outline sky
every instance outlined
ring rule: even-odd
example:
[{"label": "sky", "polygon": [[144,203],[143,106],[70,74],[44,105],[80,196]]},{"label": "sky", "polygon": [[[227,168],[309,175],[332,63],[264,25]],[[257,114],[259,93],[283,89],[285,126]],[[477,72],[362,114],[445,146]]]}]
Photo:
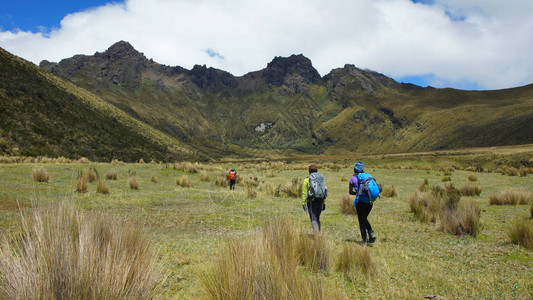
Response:
[{"label": "sky", "polygon": [[57,61],[79,54],[91,55],[105,50],[118,41],[128,41],[136,49],[159,63],[191,69],[195,64],[206,65],[227,71],[237,76],[262,69],[276,56],[288,57],[292,54],[302,54],[309,58],[322,76],[347,64],[380,72],[398,81],[441,88],[448,87],[471,90],[483,90],[509,88],[533,83],[533,1],[526,0],[270,0],[125,0],[112,2],[103,0],[55,1],[33,0],[3,0],[0,4],[0,47],[38,65],[41,60]]}]

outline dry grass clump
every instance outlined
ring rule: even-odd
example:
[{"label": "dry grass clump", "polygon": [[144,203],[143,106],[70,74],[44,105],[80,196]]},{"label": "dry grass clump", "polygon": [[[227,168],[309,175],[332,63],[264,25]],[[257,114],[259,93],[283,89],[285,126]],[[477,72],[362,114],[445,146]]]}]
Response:
[{"label": "dry grass clump", "polygon": [[327,271],[329,264],[329,249],[327,245],[326,239],[324,234],[300,234],[297,240],[297,254],[299,258],[299,263],[305,266],[314,271]]},{"label": "dry grass clump", "polygon": [[384,197],[389,197],[389,198],[398,196],[397,192],[393,184],[388,186],[384,186],[381,195]]},{"label": "dry grass clump", "polygon": [[176,179],[176,184],[183,187],[192,187],[193,185],[193,184],[189,177],[185,175],[184,175]]},{"label": "dry grass clump", "polygon": [[97,168],[91,168],[83,171],[83,175],[87,177],[88,182],[92,183],[93,182],[98,178],[98,171],[95,169]]},{"label": "dry grass clump", "polygon": [[215,181],[215,185],[222,187],[227,187],[228,185],[228,181],[225,176],[218,176]]},{"label": "dry grass clump", "polygon": [[76,190],[78,193],[82,193],[87,192],[87,188],[88,186],[89,180],[88,176],[86,172],[80,172],[80,174],[79,174],[76,186]]},{"label": "dry grass clump", "polygon": [[158,177],[156,175],[152,175],[151,180],[153,183],[158,183]]},{"label": "dry grass clump", "polygon": [[37,167],[32,170],[32,176],[34,181],[40,182],[44,182],[48,183],[50,178],[50,175],[48,171],[41,166]]},{"label": "dry grass clump", "polygon": [[0,251],[0,278],[1,276],[0,299],[151,299],[156,297],[161,285],[165,280],[158,262],[158,256],[152,247],[152,242],[142,233],[129,224],[125,224],[102,214],[90,214],[77,209],[71,202],[64,201],[47,207],[38,207],[31,213],[22,215],[20,233],[3,239]]},{"label": "dry grass clump", "polygon": [[348,215],[357,215],[357,212],[354,206],[353,207],[353,202],[354,202],[351,197],[347,195],[343,195],[339,201],[339,205],[342,213]]},{"label": "dry grass clump", "polygon": [[275,176],[273,171],[269,171],[268,173],[267,171],[266,177],[269,178],[273,178]]},{"label": "dry grass clump", "polygon": [[421,185],[420,185],[418,190],[422,192],[429,191],[430,189],[430,187],[429,182],[427,178],[426,177]]},{"label": "dry grass clump", "polygon": [[111,162],[112,165],[124,165],[124,162],[116,159],[113,159]]},{"label": "dry grass clump", "polygon": [[528,172],[527,168],[523,168],[523,167],[519,169],[519,173],[520,177],[526,177],[528,173]]},{"label": "dry grass clump", "polygon": [[302,180],[295,178],[291,180],[293,181],[287,183],[278,185],[275,192],[275,196],[281,197],[282,196],[297,198],[301,196],[301,193],[303,182]]},{"label": "dry grass clump", "polygon": [[349,180],[347,177],[343,176],[341,176],[340,181],[343,182],[348,182]]},{"label": "dry grass clump", "polygon": [[443,213],[441,221],[441,229],[445,232],[451,233],[457,235],[465,235],[467,234],[476,237],[481,229],[480,215],[481,211],[476,202],[470,199],[461,199],[458,204],[457,208],[453,208],[447,207],[443,209]]},{"label": "dry grass clump", "polygon": [[468,181],[472,182],[477,181],[477,177],[474,175],[469,175],[468,177]]},{"label": "dry grass clump", "polygon": [[499,170],[500,171],[502,175],[515,176],[519,176],[520,174],[520,173],[519,169],[512,167],[507,167],[507,166]]},{"label": "dry grass clump", "polygon": [[258,191],[266,193],[268,196],[272,196],[274,194],[274,190],[273,186],[269,183],[261,182],[258,187]]},{"label": "dry grass clump", "polygon": [[366,274],[374,274],[376,271],[376,267],[374,262],[371,256],[367,246],[363,246],[355,244],[349,244],[344,246],[340,254],[336,263],[335,270],[344,274],[350,281],[355,282],[361,273]]},{"label": "dry grass clump", "polygon": [[110,190],[110,188],[108,184],[103,180],[99,179],[101,180],[98,180],[96,189],[97,193],[108,194],[109,194]]},{"label": "dry grass clump", "polygon": [[491,196],[488,202],[492,205],[524,205],[529,203],[533,203],[533,193],[526,191],[511,190],[507,190],[500,193],[501,194]]},{"label": "dry grass clump", "polygon": [[90,160],[85,157],[80,157],[82,158],[78,159],[78,163],[87,164],[91,162]]},{"label": "dry grass clump", "polygon": [[140,164],[144,164],[145,162],[142,157],[141,159],[140,157],[139,162]]},{"label": "dry grass clump", "polygon": [[442,177],[441,181],[446,182],[450,181],[453,179],[449,176],[445,176],[443,177]]},{"label": "dry grass clump", "polygon": [[262,235],[244,242],[230,241],[220,255],[216,255],[211,265],[200,272],[200,279],[208,299],[342,299],[346,297],[337,289],[327,286],[314,275],[296,271],[300,261],[298,249],[300,234],[294,225],[288,221],[278,219],[264,226]]},{"label": "dry grass clump", "polygon": [[176,170],[180,171],[184,171],[188,173],[198,173],[199,171],[204,169],[204,166],[196,162],[195,163],[187,162],[182,162],[178,163],[175,163],[173,167]]},{"label": "dry grass clump", "polygon": [[253,189],[249,187],[247,190],[248,196],[248,198],[255,198],[257,195],[256,191]]},{"label": "dry grass clump", "polygon": [[433,193],[427,192],[415,191],[414,195],[410,199],[409,203],[410,209],[416,219],[423,223],[436,222],[437,215],[440,210],[442,198],[439,197]]},{"label": "dry grass clump", "polygon": [[134,175],[134,176],[129,177],[127,181],[128,184],[131,190],[132,189],[138,190],[139,188],[139,182],[138,177]]},{"label": "dry grass clump", "polygon": [[460,188],[462,195],[467,196],[478,196],[481,194],[482,190],[482,188],[475,184],[471,182],[469,182],[465,185]]},{"label": "dry grass clump", "polygon": [[205,171],[201,171],[200,174],[200,180],[203,182],[208,182],[210,181],[210,177],[208,173]]},{"label": "dry grass clump", "polygon": [[107,172],[105,176],[107,180],[117,180],[118,178],[118,172],[115,170],[111,170]]},{"label": "dry grass clump", "polygon": [[523,220],[523,221],[516,223],[509,231],[508,235],[512,243],[520,245],[533,250],[533,220]]}]

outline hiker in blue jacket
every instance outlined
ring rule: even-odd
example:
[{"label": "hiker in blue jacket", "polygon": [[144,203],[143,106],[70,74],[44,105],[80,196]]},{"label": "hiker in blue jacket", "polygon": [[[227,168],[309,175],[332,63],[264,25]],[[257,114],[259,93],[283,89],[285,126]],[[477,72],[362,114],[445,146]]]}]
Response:
[{"label": "hiker in blue jacket", "polygon": [[[354,166],[354,174],[349,181],[349,195],[356,195],[355,204],[362,239],[363,243],[372,243],[376,241],[376,236],[372,229],[371,225],[368,220],[368,216],[371,211],[373,206],[373,202],[367,194],[364,194],[357,196],[357,192],[359,188],[360,183],[358,179],[359,174],[363,173],[364,167],[362,162],[358,161]],[[367,240],[367,233],[368,231],[369,240]]]}]

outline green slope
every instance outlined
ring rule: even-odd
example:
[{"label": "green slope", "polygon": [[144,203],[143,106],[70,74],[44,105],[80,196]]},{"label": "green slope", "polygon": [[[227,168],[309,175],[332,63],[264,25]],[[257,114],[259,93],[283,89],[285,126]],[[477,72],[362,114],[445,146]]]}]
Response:
[{"label": "green slope", "polygon": [[126,161],[149,160],[203,159],[200,154],[173,138],[150,127],[83,89],[57,77],[32,64],[17,57],[0,48],[0,152],[15,155],[46,155],[52,157],[62,156],[74,158],[86,157],[92,160],[110,160],[114,158]]}]

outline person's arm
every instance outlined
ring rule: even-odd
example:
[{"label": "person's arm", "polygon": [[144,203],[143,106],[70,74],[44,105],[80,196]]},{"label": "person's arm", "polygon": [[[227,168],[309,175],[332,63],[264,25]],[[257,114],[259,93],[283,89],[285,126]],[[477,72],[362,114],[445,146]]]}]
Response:
[{"label": "person's arm", "polygon": [[357,177],[354,176],[350,178],[349,185],[349,194],[352,195],[357,195],[357,185],[358,187],[357,181]]},{"label": "person's arm", "polygon": [[305,178],[302,185],[302,191],[301,195],[302,201],[302,205],[306,205],[307,203],[307,194],[309,190],[310,186],[309,182],[309,178]]}]

